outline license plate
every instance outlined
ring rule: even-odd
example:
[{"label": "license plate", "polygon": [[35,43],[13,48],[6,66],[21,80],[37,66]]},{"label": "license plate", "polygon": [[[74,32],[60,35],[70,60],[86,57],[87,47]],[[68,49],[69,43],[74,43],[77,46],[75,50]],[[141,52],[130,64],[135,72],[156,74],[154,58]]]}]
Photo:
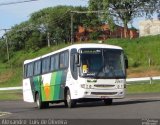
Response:
[{"label": "license plate", "polygon": [[101,96],[102,100],[103,99],[109,98],[106,96]]}]

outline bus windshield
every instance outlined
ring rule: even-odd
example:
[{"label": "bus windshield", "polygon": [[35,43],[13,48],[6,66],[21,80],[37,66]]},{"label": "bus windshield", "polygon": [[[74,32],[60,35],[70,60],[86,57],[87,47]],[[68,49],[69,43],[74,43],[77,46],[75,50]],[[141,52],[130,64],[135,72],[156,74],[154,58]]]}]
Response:
[{"label": "bus windshield", "polygon": [[112,49],[82,49],[81,52],[80,57],[81,55],[81,61],[80,76],[83,77],[100,78],[105,78],[103,79],[112,78],[125,78],[125,76],[124,55],[122,50]]}]

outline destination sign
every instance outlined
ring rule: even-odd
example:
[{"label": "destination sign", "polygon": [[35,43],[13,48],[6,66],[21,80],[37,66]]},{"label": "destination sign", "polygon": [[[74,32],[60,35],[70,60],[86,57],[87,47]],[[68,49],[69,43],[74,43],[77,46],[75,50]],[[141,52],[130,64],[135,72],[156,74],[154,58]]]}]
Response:
[{"label": "destination sign", "polygon": [[80,53],[85,54],[100,54],[101,52],[101,50],[99,49],[85,49],[80,51],[82,52]]}]

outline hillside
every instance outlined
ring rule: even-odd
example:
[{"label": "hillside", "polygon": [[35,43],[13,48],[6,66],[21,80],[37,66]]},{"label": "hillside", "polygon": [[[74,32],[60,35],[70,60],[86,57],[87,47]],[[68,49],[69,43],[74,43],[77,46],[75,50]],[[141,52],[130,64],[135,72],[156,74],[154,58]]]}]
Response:
[{"label": "hillside", "polygon": [[121,46],[124,50],[128,58],[129,63],[128,76],[129,77],[134,77],[151,76],[155,76],[160,75],[160,35],[156,35],[158,36],[153,36],[143,37],[135,39],[129,40],[131,39],[111,39],[107,41],[105,41],[105,43],[110,44]]},{"label": "hillside", "polygon": [[[106,41],[104,41],[105,44],[109,44],[121,46],[124,50],[128,58],[129,63],[128,76],[129,77],[138,77],[155,75],[158,76],[160,75],[160,35],[156,36],[152,36],[139,38],[130,40],[131,39],[110,39]],[[71,45],[69,44],[61,44],[57,46],[53,46],[49,48],[46,48],[48,47],[32,52],[34,51],[26,52],[25,50],[16,52],[12,57],[10,61],[10,65],[5,62],[0,62],[0,87],[11,86],[16,86],[21,85],[22,81],[22,65],[24,60],[36,57],[46,53]],[[93,41],[96,42],[97,44],[97,41]]]}]

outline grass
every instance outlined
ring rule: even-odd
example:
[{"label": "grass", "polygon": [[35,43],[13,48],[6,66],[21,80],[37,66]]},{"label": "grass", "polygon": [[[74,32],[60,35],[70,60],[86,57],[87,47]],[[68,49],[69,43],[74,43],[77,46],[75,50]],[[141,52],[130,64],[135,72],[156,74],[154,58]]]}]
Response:
[{"label": "grass", "polygon": [[[160,93],[160,83],[159,83],[160,81],[153,81],[153,83],[151,84],[149,84],[149,81],[148,81],[141,83],[137,82],[133,84],[134,83],[127,85],[127,89],[126,90],[127,94],[147,93]],[[23,98],[22,94],[22,90],[14,90],[10,91],[0,91],[0,95],[4,94],[2,95],[4,96],[0,96],[0,100],[2,101],[13,100],[22,100]]]},{"label": "grass", "polygon": [[9,69],[2,71],[4,72],[0,74],[1,79],[0,80],[0,87],[8,87],[21,86],[22,84],[22,68],[17,68],[13,69]]},{"label": "grass", "polygon": [[0,100],[2,101],[3,99],[3,101],[12,100],[22,100],[23,99],[22,95],[22,91],[20,90],[15,90],[11,91],[0,91],[0,95],[4,95],[2,96],[0,96]]},{"label": "grass", "polygon": [[[109,39],[103,42],[106,44],[109,44],[121,46],[126,54],[128,58],[129,62],[128,76],[131,77],[135,77],[135,74],[140,77],[145,75],[160,75],[160,45],[160,35],[156,35],[158,36],[152,36],[144,37],[133,39]],[[10,58],[10,62],[11,66],[6,63],[2,63],[0,58],[0,87],[8,87],[21,86],[22,84],[22,75],[23,70],[22,65],[23,65],[23,61],[27,59],[31,59],[42,55],[59,49],[67,46],[70,44],[61,44],[57,46],[53,46],[49,48],[47,47],[41,49],[37,51],[27,52],[23,50],[18,52],[14,53],[11,59]],[[153,84],[145,83],[136,83],[131,85],[127,85],[127,92],[128,94],[133,93],[153,93],[160,92],[160,81],[154,81]],[[22,95],[21,91],[0,91],[0,94],[4,96],[0,96],[0,100],[13,100],[22,99]],[[91,42],[97,43],[97,41],[88,41]],[[156,71],[156,73],[154,74],[151,72]],[[149,60],[151,60],[150,62],[149,64]],[[130,75],[130,74],[134,74],[134,75]]]},{"label": "grass", "polygon": [[[134,39],[109,39],[103,42],[106,44],[108,44],[117,45],[123,47],[124,50],[128,57],[129,62],[129,66],[128,73],[131,74],[135,74],[141,72],[144,74],[148,70],[148,66],[150,70],[155,70],[158,72],[160,72],[160,57],[159,59],[160,51],[160,35],[156,35],[158,36],[151,36]],[[20,86],[22,85],[22,75],[23,70],[22,65],[23,65],[23,61],[27,59],[31,59],[42,55],[56,50],[67,46],[70,44],[61,44],[57,46],[53,46],[49,48],[47,47],[41,49],[37,51],[27,52],[23,50],[18,52],[14,53],[10,60],[11,67],[10,65],[9,67],[6,63],[2,63],[0,58],[0,87]],[[149,59],[151,59],[151,63],[149,67],[149,63]],[[91,42],[98,42],[96,41],[88,41]]]},{"label": "grass", "polygon": [[16,52],[12,58],[10,59],[10,63],[11,65],[10,66],[5,63],[0,62],[0,87],[9,87],[20,86],[22,85],[23,73],[23,64],[24,60],[31,59],[53,51],[60,49],[69,45],[70,44],[59,44],[61,45],[50,47],[51,48],[46,47],[39,50],[40,51],[30,52],[20,51]]},{"label": "grass", "polygon": [[150,81],[143,82],[139,83],[141,82],[137,82],[127,85],[127,92],[128,94],[137,93],[160,93],[160,80],[156,80],[151,82],[153,83],[151,84],[150,85]]},{"label": "grass", "polygon": [[[160,80],[156,80],[152,81],[152,83],[151,85],[149,81],[141,82],[143,83],[138,82],[132,83],[127,85],[127,89],[126,90],[127,94],[131,94],[144,93],[160,93]],[[13,90],[11,91],[0,91],[0,95],[4,95],[2,96],[0,96],[0,100],[2,101],[11,100],[22,100],[23,98],[22,94],[22,90]]]},{"label": "grass", "polygon": [[149,66],[149,59],[151,60],[150,65],[155,66],[156,66],[160,65],[160,57],[159,59],[160,51],[160,47],[159,49],[160,43],[160,35],[156,35],[158,36],[152,36],[144,37],[133,39],[110,39],[107,41],[104,42],[106,43],[121,46],[124,50],[127,56],[128,56],[129,64],[130,67],[144,67]]}]

